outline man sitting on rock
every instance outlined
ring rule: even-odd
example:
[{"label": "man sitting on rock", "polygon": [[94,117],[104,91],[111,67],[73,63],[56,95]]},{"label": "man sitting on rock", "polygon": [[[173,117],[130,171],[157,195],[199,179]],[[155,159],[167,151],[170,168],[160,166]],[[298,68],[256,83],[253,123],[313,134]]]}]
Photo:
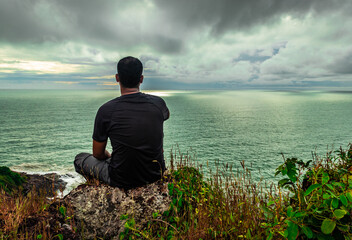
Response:
[{"label": "man sitting on rock", "polygon": [[[87,178],[95,178],[110,185],[128,189],[154,182],[161,178],[165,169],[165,165],[163,153],[163,122],[169,118],[169,111],[163,99],[159,97],[142,93],[139,90],[140,85],[143,81],[143,77],[142,73],[143,69],[142,63],[137,58],[131,57],[125,57],[118,62],[117,69],[116,80],[120,86],[121,96],[111,100],[100,107],[96,115],[93,136],[93,154],[85,153],[81,153],[76,156],[74,163],[76,171]],[[112,147],[112,155],[106,149],[106,145],[109,137]]]}]

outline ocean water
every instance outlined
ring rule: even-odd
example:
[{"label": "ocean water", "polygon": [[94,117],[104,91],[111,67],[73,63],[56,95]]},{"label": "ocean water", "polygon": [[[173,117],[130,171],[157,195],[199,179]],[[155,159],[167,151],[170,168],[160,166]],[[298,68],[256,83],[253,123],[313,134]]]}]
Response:
[{"label": "ocean water", "polygon": [[[352,140],[352,92],[332,92],[304,91],[300,92],[256,91],[161,91],[151,93],[163,97],[169,107],[171,115],[164,125],[164,146],[166,162],[170,161],[170,152],[189,152],[198,163],[214,167],[216,162],[223,164],[229,164],[236,168],[240,166],[240,161],[244,160],[252,172],[252,176],[256,179],[272,180],[277,166],[283,162],[282,153],[287,157],[297,157],[303,160],[309,160],[315,150],[321,157],[329,150],[337,149],[341,146],[345,148]],[[36,172],[58,172],[68,181],[76,185],[81,179],[75,174],[72,162],[76,154],[83,152],[90,152],[92,147],[92,132],[96,111],[103,103],[120,95],[118,91],[32,90],[0,90],[0,165],[8,166],[17,171]]]}]

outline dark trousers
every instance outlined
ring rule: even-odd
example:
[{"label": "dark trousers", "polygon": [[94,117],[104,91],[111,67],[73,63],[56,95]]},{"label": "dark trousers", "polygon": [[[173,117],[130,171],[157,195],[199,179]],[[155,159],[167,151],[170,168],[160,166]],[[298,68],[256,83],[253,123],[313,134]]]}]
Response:
[{"label": "dark trousers", "polygon": [[87,179],[97,179],[107,184],[110,184],[110,178],[108,170],[108,167],[111,159],[101,160],[96,159],[92,154],[86,153],[80,153],[75,157],[74,164],[76,172],[82,175]]}]

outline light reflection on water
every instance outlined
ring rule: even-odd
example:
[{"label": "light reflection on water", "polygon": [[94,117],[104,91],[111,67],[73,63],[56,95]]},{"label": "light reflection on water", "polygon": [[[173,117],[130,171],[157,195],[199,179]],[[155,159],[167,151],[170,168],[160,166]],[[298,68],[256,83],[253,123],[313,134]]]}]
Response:
[{"label": "light reflection on water", "polygon": [[[252,165],[252,176],[258,179],[262,176],[266,179],[272,179],[275,168],[282,163],[282,152],[287,157],[296,157],[306,160],[310,159],[312,151],[316,149],[319,154],[324,154],[327,149],[336,149],[341,145],[345,148],[352,138],[351,124],[352,114],[352,94],[313,92],[275,92],[253,91],[150,91],[150,93],[164,98],[171,112],[170,119],[164,124],[164,145],[166,161],[170,160],[169,153],[178,144],[182,152],[189,152],[196,155],[197,161],[205,166],[207,160],[212,168],[215,161],[232,164],[235,169],[240,167],[239,162],[243,160]],[[0,165],[11,166],[17,170],[30,171],[56,171],[69,173],[74,171],[72,162],[76,154],[83,151],[91,151],[91,137],[95,114],[101,104],[120,95],[115,91],[46,91],[14,90],[10,91],[0,90]]]}]

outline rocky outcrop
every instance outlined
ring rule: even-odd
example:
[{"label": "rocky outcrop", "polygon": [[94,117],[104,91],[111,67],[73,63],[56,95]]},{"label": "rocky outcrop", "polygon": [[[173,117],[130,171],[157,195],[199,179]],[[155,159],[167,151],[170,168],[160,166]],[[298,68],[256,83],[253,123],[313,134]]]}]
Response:
[{"label": "rocky outcrop", "polygon": [[[46,198],[46,210],[26,217],[20,224],[19,228],[24,229],[28,232],[34,233],[41,229],[51,236],[60,236],[66,239],[119,239],[119,234],[125,230],[124,226],[127,220],[133,218],[137,229],[144,226],[153,219],[153,213],[158,213],[162,214],[165,211],[169,209],[171,199],[168,192],[168,181],[170,181],[170,176],[166,177],[162,180],[142,187],[126,190],[102,184],[90,182],[79,186],[74,189],[62,199],[56,195],[57,191],[62,191],[65,187],[66,183],[60,179],[58,174],[52,173],[43,175],[22,173],[14,173],[23,178],[24,180],[18,184],[18,188],[24,195],[33,197],[35,195],[29,193],[37,192],[38,199]],[[9,193],[4,193],[4,198],[14,198],[18,195],[13,196]],[[9,169],[7,172],[13,173]]]},{"label": "rocky outcrop", "polygon": [[45,193],[48,196],[52,196],[58,191],[63,191],[65,188],[67,183],[60,179],[60,175],[59,175],[55,173],[50,173],[42,175],[40,174],[36,174],[20,173],[26,180],[23,184],[23,188],[25,195],[29,192],[34,188],[36,191]]},{"label": "rocky outcrop", "polygon": [[134,218],[137,226],[142,226],[148,223],[152,219],[153,213],[157,212],[162,213],[168,209],[171,200],[168,194],[167,182],[158,181],[158,182],[142,187],[137,188],[126,191],[122,189],[112,187],[105,185],[80,185],[66,196],[64,200],[67,206],[73,210],[75,221],[77,225],[78,231],[82,233],[84,239],[94,239],[98,238],[111,239],[118,239],[118,235],[123,231],[126,220],[121,220],[121,215],[127,215]]}]

